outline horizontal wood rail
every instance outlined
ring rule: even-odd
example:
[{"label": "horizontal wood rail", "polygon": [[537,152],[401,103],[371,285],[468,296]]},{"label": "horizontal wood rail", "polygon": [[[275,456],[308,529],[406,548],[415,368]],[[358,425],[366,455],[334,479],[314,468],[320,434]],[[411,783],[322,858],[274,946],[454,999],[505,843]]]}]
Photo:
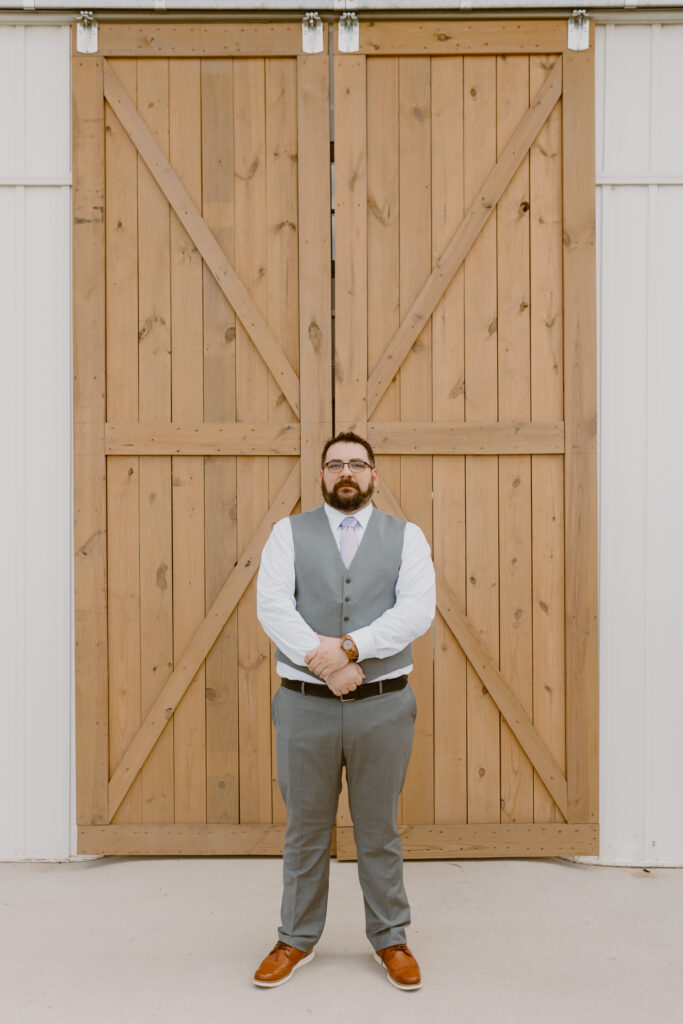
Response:
[{"label": "horizontal wood rail", "polygon": [[[360,21],[359,52],[371,56],[410,55],[420,56],[460,55],[539,54],[562,53],[567,47],[567,21],[558,19],[545,21],[537,19],[492,21],[480,20],[444,20],[423,18],[412,20],[385,21],[378,19],[364,20],[364,13],[358,12]],[[339,52],[337,47],[338,33],[335,37],[335,53]]]},{"label": "horizontal wood rail", "polygon": [[495,455],[518,454],[561,454],[565,451],[564,434],[564,423],[560,422],[536,423],[532,422],[479,424],[378,422],[370,422],[367,426],[367,436],[376,454]]},{"label": "horizontal wood rail", "polygon": [[[550,856],[592,855],[599,853],[599,826],[594,823],[549,823],[479,824],[458,823],[439,825],[399,825],[404,859],[423,859]],[[188,823],[184,824],[139,824],[83,825],[78,827],[78,854],[223,856],[228,849],[233,856],[281,856],[283,851],[285,824],[267,824]],[[352,826],[336,826],[336,858],[347,861],[357,858]]]},{"label": "horizontal wood rail", "polygon": [[299,455],[301,448],[301,429],[298,423],[284,424],[208,423],[139,423],[107,422],[105,426],[105,454],[166,455]]},{"label": "horizontal wood rail", "polygon": [[[257,19],[250,22],[237,22],[230,20],[230,13],[221,11],[226,20],[216,23],[122,23],[99,24],[98,53],[106,57],[120,56],[137,57],[273,57],[296,56],[302,53],[301,15],[297,15],[289,22],[264,22]],[[324,52],[327,52],[327,25],[323,23]]]}]

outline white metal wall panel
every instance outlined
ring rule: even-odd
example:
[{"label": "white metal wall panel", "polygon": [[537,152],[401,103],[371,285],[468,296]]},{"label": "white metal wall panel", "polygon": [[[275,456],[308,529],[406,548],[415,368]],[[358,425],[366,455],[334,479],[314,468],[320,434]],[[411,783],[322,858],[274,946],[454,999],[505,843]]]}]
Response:
[{"label": "white metal wall panel", "polygon": [[72,668],[71,276],[71,200],[69,184],[35,185],[35,181],[68,182],[70,173],[70,35],[68,27],[0,26],[0,268],[0,405],[5,469],[0,518],[0,859],[63,859],[69,857],[71,840]]},{"label": "white metal wall panel", "polygon": [[605,25],[596,30],[597,83],[596,104],[598,190],[600,406],[600,576],[601,862],[609,863],[683,865],[683,818],[680,813],[680,780],[683,776],[683,754],[679,735],[683,712],[683,603],[681,599],[683,560],[681,513],[683,506],[683,461],[680,457],[680,382],[683,377],[683,295],[681,284],[680,240],[683,235],[683,26],[676,24]]}]

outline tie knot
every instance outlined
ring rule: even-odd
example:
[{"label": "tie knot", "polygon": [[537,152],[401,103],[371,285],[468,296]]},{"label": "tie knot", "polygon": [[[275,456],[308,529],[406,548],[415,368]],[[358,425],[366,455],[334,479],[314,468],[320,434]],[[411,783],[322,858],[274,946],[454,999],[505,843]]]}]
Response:
[{"label": "tie knot", "polygon": [[348,529],[352,528],[355,529],[358,524],[358,520],[353,516],[347,516],[342,520],[341,524],[342,528]]}]

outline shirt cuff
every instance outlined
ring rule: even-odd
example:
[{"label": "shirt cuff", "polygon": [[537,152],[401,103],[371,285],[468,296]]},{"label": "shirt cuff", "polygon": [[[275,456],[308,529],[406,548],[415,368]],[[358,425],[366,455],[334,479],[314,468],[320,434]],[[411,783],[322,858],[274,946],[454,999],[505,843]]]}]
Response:
[{"label": "shirt cuff", "polygon": [[359,653],[358,662],[371,658],[376,657],[376,643],[370,626],[363,627],[348,634],[353,640]]}]

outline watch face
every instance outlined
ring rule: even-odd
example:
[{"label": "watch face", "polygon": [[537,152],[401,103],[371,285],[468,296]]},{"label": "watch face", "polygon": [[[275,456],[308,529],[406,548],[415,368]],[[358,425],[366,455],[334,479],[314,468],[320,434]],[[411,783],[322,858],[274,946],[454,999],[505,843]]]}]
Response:
[{"label": "watch face", "polygon": [[345,638],[342,642],[341,647],[346,651],[352,651],[354,648],[354,644],[351,638]]}]

